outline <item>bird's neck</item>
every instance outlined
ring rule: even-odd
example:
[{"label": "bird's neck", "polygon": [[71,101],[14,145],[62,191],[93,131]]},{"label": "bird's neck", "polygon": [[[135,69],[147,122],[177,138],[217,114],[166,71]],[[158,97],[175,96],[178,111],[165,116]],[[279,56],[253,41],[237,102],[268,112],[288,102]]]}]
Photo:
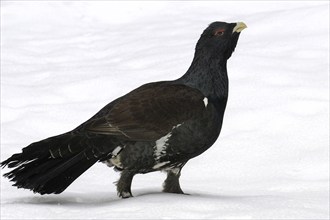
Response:
[{"label": "bird's neck", "polygon": [[222,59],[221,57],[202,55],[204,54],[196,54],[191,65],[187,72],[180,78],[178,80],[179,82],[200,90],[205,96],[210,97],[219,98],[223,98],[227,99],[228,95],[228,86],[227,63],[227,59]]}]

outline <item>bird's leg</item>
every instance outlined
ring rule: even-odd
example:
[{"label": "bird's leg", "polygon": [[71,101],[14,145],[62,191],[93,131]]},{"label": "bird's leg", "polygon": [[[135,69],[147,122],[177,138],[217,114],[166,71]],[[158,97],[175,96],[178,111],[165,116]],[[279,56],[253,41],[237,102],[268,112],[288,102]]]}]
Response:
[{"label": "bird's leg", "polygon": [[181,168],[176,168],[167,171],[167,177],[165,181],[164,180],[163,188],[163,192],[171,193],[184,194],[180,186],[179,179],[179,178],[181,174]]},{"label": "bird's leg", "polygon": [[128,170],[124,170],[121,172],[121,176],[118,182],[117,183],[117,193],[119,197],[123,198],[127,198],[132,197],[131,189],[131,185],[133,178],[135,174],[136,173]]}]

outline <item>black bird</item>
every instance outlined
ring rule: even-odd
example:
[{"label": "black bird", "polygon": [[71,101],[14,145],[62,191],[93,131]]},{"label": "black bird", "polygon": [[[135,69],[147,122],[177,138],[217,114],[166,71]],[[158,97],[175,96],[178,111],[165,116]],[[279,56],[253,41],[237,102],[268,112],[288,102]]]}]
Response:
[{"label": "black bird", "polygon": [[183,193],[179,183],[179,179],[182,167],[192,158],[198,156],[209,148],[217,140],[221,129],[228,96],[227,62],[236,46],[240,33],[247,26],[242,22],[235,23],[213,22],[205,29],[197,43],[193,60],[188,70],[181,78],[171,81],[154,82],[146,84],[113,101],[107,105],[91,118],[73,130],[66,133],[33,143],[22,149],[22,153],[15,154],[1,163],[2,168],[6,166],[14,169],[3,175],[13,181],[18,188],[25,188],[41,194],[61,193],[77,178],[96,162],[103,162],[121,172],[121,176],[117,184],[118,195],[123,198],[131,197],[131,182],[135,174],[157,171],[167,171],[167,177],[164,183],[164,192],[175,193]]}]

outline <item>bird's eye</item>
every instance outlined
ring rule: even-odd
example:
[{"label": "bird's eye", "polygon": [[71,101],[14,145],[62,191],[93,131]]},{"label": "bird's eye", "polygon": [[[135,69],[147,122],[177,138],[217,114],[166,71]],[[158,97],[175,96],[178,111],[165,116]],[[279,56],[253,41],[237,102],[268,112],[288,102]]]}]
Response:
[{"label": "bird's eye", "polygon": [[216,36],[220,36],[224,35],[225,31],[224,29],[219,29],[215,31],[214,35]]}]

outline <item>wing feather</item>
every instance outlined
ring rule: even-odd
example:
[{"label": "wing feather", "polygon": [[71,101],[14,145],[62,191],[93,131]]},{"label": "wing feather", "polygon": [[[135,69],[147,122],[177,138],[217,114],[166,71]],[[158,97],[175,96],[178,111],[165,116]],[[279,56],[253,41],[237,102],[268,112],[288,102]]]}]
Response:
[{"label": "wing feather", "polygon": [[103,114],[88,121],[87,130],[91,132],[118,136],[124,138],[136,141],[145,141],[156,140],[170,132],[175,125],[182,124],[185,120],[190,120],[201,115],[205,108],[203,100],[205,97],[199,90],[183,85],[163,83],[160,82],[144,85],[122,97],[107,111],[102,109]]}]

